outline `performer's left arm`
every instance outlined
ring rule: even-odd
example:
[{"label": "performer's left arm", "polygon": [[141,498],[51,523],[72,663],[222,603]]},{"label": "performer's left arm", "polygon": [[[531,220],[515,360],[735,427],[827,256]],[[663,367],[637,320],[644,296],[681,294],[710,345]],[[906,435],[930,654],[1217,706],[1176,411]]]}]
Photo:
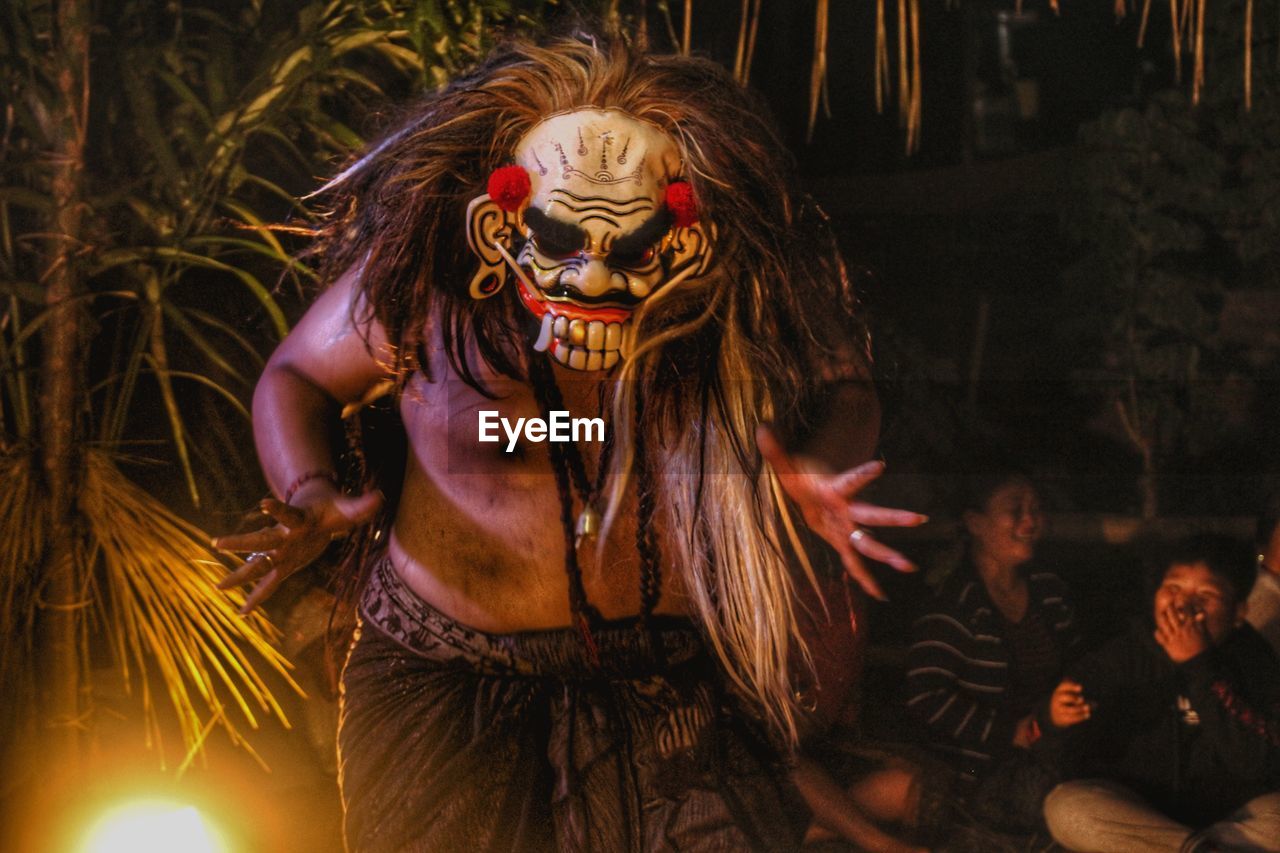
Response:
[{"label": "performer's left arm", "polygon": [[867,568],[865,559],[886,563],[898,571],[915,572],[916,566],[905,556],[875,539],[865,530],[865,526],[914,527],[927,521],[927,516],[911,511],[887,508],[857,500],[858,494],[884,472],[884,464],[876,460],[839,471],[833,470],[829,464],[812,456],[788,452],[770,426],[762,425],[757,429],[757,441],[761,454],[777,475],[782,487],[800,511],[807,525],[820,536],[839,554],[845,570],[868,593],[883,600],[885,596],[880,586]]}]

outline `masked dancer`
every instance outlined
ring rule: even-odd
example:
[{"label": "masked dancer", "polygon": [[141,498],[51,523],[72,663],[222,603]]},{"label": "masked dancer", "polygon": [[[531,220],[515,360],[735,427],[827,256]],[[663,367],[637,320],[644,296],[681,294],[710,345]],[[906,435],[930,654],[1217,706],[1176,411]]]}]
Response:
[{"label": "masked dancer", "polygon": [[[856,500],[882,466],[869,462],[878,419],[845,271],[819,210],[797,191],[782,147],[758,102],[707,59],[643,54],[603,39],[571,38],[542,43],[512,42],[408,111],[401,123],[326,185],[333,211],[318,246],[330,284],[272,356],[253,396],[254,433],[268,483],[271,527],[219,541],[224,548],[254,553],[223,585],[253,585],[245,607],[255,607],[337,538],[369,531],[376,516],[388,519],[360,573],[357,626],[342,678],[340,773],[348,845],[355,850],[513,850],[786,849],[797,844],[806,822],[785,769],[805,726],[795,678],[808,665],[794,591],[813,577],[798,535],[803,523],[831,545],[854,581],[878,595],[864,558],[908,570],[908,560],[876,540],[865,526],[919,524],[924,517]],[[390,386],[408,447],[399,494],[339,489],[333,433],[341,411]]]}]

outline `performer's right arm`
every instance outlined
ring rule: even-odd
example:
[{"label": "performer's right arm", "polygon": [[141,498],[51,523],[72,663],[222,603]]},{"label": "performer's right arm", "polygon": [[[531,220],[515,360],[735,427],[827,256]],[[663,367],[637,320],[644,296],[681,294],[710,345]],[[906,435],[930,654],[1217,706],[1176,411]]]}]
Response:
[{"label": "performer's right arm", "polygon": [[[328,438],[343,405],[361,400],[378,382],[388,377],[386,341],[380,325],[374,320],[363,322],[357,270],[348,271],[314,303],[269,359],[253,397],[253,428],[259,458],[272,491],[283,500],[289,487],[310,471],[333,471],[335,462]],[[310,480],[297,491],[298,496],[312,484]]]},{"label": "performer's right arm", "polygon": [[219,584],[223,589],[257,582],[242,608],[246,612],[261,603],[291,574],[316,559],[332,539],[373,518],[382,502],[378,492],[352,497],[341,495],[332,476],[335,463],[329,437],[344,404],[358,401],[389,375],[385,336],[375,320],[364,321],[356,269],[347,272],[317,300],[269,359],[253,396],[254,441],[268,482],[277,499],[263,501],[263,510],[275,518],[278,524],[253,533],[219,538],[214,545],[227,550],[256,552],[247,562]]}]

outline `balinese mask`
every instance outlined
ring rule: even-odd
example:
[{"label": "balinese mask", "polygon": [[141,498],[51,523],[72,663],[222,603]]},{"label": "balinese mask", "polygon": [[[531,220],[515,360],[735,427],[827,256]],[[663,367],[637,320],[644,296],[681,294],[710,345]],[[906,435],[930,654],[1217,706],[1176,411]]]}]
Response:
[{"label": "balinese mask", "polygon": [[589,371],[609,369],[623,357],[633,312],[656,290],[704,273],[711,261],[710,233],[700,222],[689,185],[679,179],[682,161],[675,143],[659,127],[617,110],[583,109],[546,118],[527,133],[515,147],[515,164],[495,170],[485,193],[468,206],[468,240],[482,264],[471,284],[471,295],[479,300],[497,293],[513,271],[521,300],[539,323],[535,346],[570,368]]}]

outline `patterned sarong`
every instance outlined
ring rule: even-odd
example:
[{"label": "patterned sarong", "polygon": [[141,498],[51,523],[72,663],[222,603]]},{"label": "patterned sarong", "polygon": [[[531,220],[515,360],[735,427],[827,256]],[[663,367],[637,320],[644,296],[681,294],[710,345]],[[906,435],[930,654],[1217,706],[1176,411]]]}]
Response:
[{"label": "patterned sarong", "polygon": [[411,593],[384,556],[371,572],[343,676],[339,746],[347,844],[352,851],[521,851],[786,850],[796,847],[806,814],[776,757],[728,707],[714,663],[688,620],[658,616],[646,632],[633,619],[605,623],[592,632],[599,653],[592,655],[581,635],[569,628],[494,635],[460,625]]}]

